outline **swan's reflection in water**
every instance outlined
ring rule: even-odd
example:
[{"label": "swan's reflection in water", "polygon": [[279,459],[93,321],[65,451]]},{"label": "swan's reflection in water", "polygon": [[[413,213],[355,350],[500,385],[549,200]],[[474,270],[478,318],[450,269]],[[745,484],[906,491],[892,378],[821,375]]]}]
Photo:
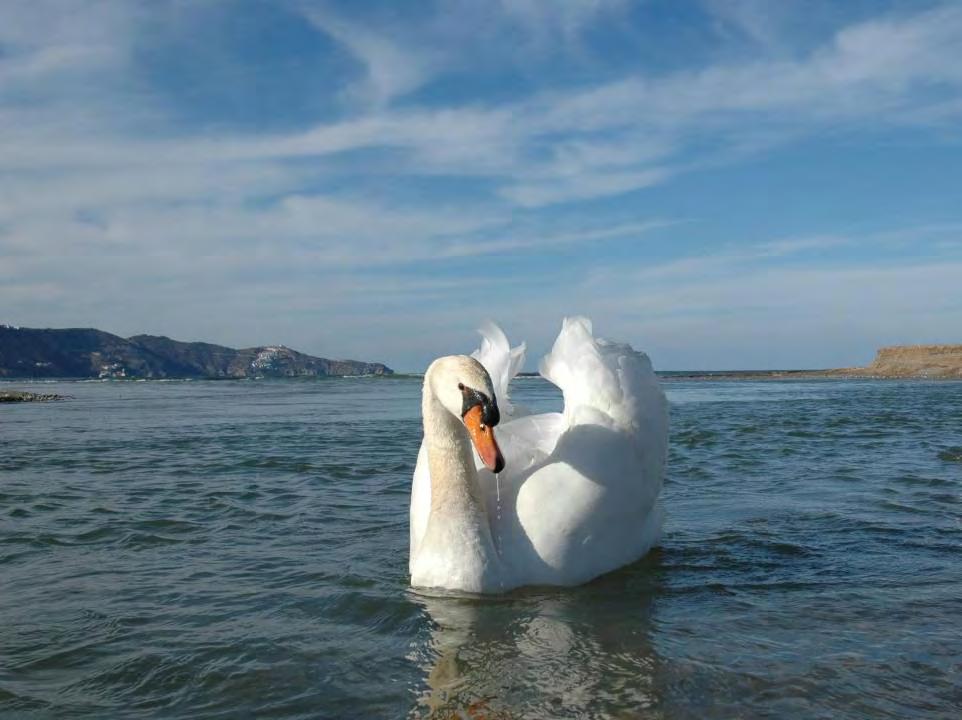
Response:
[{"label": "swan's reflection in water", "polygon": [[411,593],[412,601],[422,606],[431,623],[430,637],[413,646],[411,656],[424,670],[423,688],[412,716],[419,718],[462,718],[496,720],[511,718],[633,717],[649,715],[658,702],[656,680],[660,665],[651,640],[655,596],[657,592],[656,560],[648,559],[579,588],[527,590],[500,597],[431,596]]}]

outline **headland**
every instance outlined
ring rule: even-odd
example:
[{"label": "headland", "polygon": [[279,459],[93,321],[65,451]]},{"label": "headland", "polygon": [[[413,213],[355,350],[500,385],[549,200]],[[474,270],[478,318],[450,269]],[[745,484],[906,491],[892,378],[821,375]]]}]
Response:
[{"label": "headland", "polygon": [[956,344],[936,345],[904,345],[884,347],[878,350],[872,363],[863,367],[803,370],[723,371],[707,371],[675,372],[662,374],[663,379],[688,380],[774,380],[795,379],[799,380],[816,379],[917,379],[962,380],[962,345]]}]

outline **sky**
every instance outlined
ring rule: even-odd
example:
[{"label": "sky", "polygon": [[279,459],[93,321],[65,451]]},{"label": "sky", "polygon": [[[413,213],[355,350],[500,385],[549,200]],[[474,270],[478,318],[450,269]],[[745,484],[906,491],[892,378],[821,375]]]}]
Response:
[{"label": "sky", "polygon": [[735,0],[440,0],[433,2],[254,0],[4,0],[0,5],[0,322],[31,327],[96,327],[125,336],[145,332],[243,347],[276,343],[321,356],[381,361],[403,371],[422,371],[435,356],[472,351],[476,327],[487,318],[502,324],[512,342],[528,341],[530,370],[550,346],[565,315],[590,316],[597,334],[645,350],[659,369],[813,368],[863,365],[885,344],[962,342],[962,2]]}]

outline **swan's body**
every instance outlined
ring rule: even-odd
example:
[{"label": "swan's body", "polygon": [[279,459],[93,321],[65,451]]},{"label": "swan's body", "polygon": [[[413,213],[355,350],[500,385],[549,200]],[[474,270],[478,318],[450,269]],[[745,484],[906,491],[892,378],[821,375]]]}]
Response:
[{"label": "swan's body", "polygon": [[[436,360],[425,375],[422,406],[425,434],[414,475],[411,504],[410,572],[412,585],[488,593],[530,584],[575,585],[640,558],[657,541],[662,520],[658,503],[667,452],[667,404],[647,356],[628,347],[592,338],[590,321],[567,318],[551,352],[541,361],[541,375],[561,388],[565,403],[564,412],[532,415],[510,405],[506,389],[524,361],[524,346],[511,350],[503,333],[493,324],[484,328],[482,348],[471,357],[453,356]],[[470,391],[494,407],[497,440],[504,457],[504,470],[495,478],[492,450],[481,463],[466,429],[468,400],[461,400]],[[498,402],[503,422],[497,424]]]}]

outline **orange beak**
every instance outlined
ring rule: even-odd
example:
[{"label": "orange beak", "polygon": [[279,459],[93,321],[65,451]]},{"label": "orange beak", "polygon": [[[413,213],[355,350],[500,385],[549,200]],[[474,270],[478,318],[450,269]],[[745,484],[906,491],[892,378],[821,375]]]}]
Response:
[{"label": "orange beak", "polygon": [[504,468],[504,460],[495,438],[493,428],[484,424],[482,420],[482,409],[480,405],[471,408],[463,417],[463,421],[480,458],[486,467],[493,472],[498,473]]}]

